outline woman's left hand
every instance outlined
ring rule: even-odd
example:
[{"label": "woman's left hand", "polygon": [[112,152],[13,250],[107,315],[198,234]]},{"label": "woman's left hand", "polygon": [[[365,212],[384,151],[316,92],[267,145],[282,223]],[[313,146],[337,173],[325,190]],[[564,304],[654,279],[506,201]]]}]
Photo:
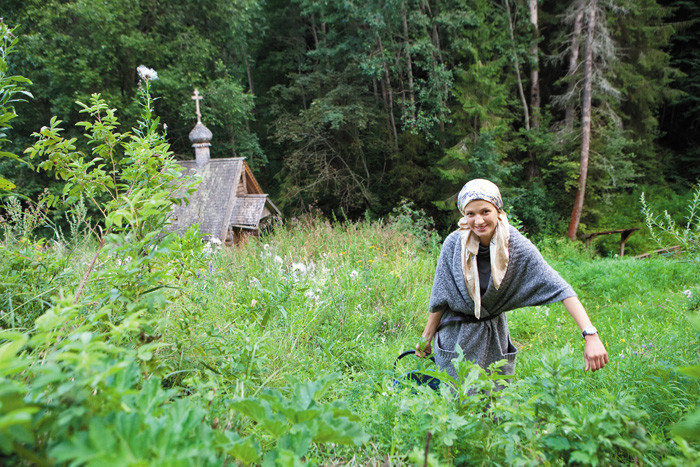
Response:
[{"label": "woman's left hand", "polygon": [[603,368],[609,361],[607,352],[602,342],[597,334],[593,334],[585,337],[586,341],[584,351],[585,371],[596,371]]}]

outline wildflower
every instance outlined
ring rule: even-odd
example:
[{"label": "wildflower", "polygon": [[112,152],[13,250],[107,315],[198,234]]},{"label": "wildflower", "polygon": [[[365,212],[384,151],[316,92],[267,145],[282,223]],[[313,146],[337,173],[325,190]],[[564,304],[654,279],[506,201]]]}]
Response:
[{"label": "wildflower", "polygon": [[270,245],[268,244],[264,244],[263,248],[264,250],[268,250],[270,247]]},{"label": "wildflower", "polygon": [[274,261],[276,263],[280,265],[284,264],[283,263],[283,261],[281,257],[279,256],[275,256]]},{"label": "wildflower", "polygon": [[255,307],[257,304],[258,303],[256,299],[252,299],[251,303],[251,307]]},{"label": "wildflower", "polygon": [[648,346],[650,349],[652,347],[652,343],[649,343]]},{"label": "wildflower", "polygon": [[222,243],[220,239],[213,237],[209,239],[209,242],[215,245],[220,246]]},{"label": "wildflower", "polygon": [[292,263],[292,271],[295,272],[299,272],[304,275],[307,271],[307,266],[302,263]]},{"label": "wildflower", "polygon": [[692,297],[692,291],[688,289],[681,292],[689,299],[693,298]]},{"label": "wildflower", "polygon": [[159,79],[156,71],[143,65],[140,65],[137,69],[137,71],[141,79],[149,80],[150,81]]},{"label": "wildflower", "polygon": [[210,273],[213,273],[213,262],[211,261],[209,261],[209,265],[208,263]]},{"label": "wildflower", "polygon": [[308,298],[311,299],[315,299],[316,297],[316,296],[313,290],[307,290],[304,295]]},{"label": "wildflower", "polygon": [[350,278],[353,279],[357,277],[358,277],[359,273],[355,270],[352,270],[350,274]]}]

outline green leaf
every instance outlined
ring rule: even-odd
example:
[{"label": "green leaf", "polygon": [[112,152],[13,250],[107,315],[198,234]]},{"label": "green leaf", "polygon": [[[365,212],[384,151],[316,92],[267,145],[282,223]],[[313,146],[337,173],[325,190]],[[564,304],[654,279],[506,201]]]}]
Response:
[{"label": "green leaf", "polygon": [[10,191],[16,188],[17,187],[13,183],[6,179],[2,177],[0,177],[0,190],[9,191]]},{"label": "green leaf", "polygon": [[695,366],[683,367],[678,368],[678,371],[687,375],[691,376],[695,378],[700,378],[700,365],[693,365]]},{"label": "green leaf", "polygon": [[591,464],[593,459],[589,454],[583,451],[577,450],[572,452],[569,462],[578,462],[585,465]]},{"label": "green leaf", "polygon": [[565,438],[561,436],[555,436],[553,437],[549,437],[544,440],[544,444],[549,447],[557,451],[568,451],[571,447],[569,441]]}]

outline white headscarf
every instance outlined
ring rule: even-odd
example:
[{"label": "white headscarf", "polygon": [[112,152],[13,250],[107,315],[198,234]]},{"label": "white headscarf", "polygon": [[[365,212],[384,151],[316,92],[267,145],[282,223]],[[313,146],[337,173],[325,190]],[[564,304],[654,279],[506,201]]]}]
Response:
[{"label": "white headscarf", "polygon": [[459,222],[459,228],[462,250],[462,265],[467,289],[475,305],[474,311],[476,318],[480,320],[481,308],[481,298],[477,260],[477,256],[479,248],[479,238],[469,227],[464,210],[471,201],[478,200],[484,200],[494,205],[498,210],[498,220],[494,234],[490,241],[491,276],[494,287],[499,288],[505,275],[509,262],[508,242],[510,237],[509,226],[506,214],[503,209],[503,202],[498,187],[493,183],[484,179],[474,179],[465,184],[458,196],[458,209],[463,216]]}]

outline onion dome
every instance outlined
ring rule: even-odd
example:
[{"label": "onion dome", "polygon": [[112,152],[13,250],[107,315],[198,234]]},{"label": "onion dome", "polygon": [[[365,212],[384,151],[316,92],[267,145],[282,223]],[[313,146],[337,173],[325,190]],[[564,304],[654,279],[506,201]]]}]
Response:
[{"label": "onion dome", "polygon": [[201,143],[209,143],[212,139],[212,132],[204,125],[200,122],[198,122],[189,134],[189,138],[192,144],[196,144]]}]

